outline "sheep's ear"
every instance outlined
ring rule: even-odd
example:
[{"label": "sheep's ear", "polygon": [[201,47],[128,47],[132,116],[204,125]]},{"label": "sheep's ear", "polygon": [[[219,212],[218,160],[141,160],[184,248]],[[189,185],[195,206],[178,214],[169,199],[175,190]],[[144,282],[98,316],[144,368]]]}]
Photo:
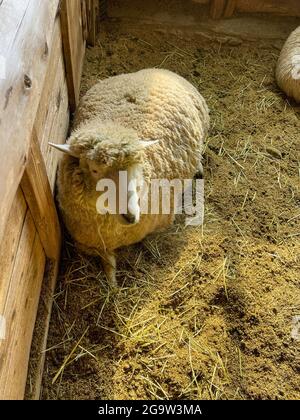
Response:
[{"label": "sheep's ear", "polygon": [[71,151],[70,146],[69,144],[65,144],[61,145],[62,144],[57,144],[49,142],[48,144],[52,147],[53,147],[60,151],[64,153],[66,153],[74,157],[78,158],[78,156],[77,156]]},{"label": "sheep's ear", "polygon": [[140,140],[141,143],[144,148],[147,148],[152,146],[160,142],[158,141],[160,140],[156,140],[148,139],[150,140],[144,139],[146,140]]}]

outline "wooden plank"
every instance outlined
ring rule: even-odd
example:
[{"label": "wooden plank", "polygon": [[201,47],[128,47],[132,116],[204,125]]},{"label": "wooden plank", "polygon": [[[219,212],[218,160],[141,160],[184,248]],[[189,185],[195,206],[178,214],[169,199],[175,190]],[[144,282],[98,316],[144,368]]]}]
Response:
[{"label": "wooden plank", "polygon": [[92,46],[96,46],[97,32],[97,26],[99,14],[99,1],[97,0],[86,0],[87,8],[87,18],[88,32],[87,41],[88,45]]},{"label": "wooden plank", "polygon": [[58,261],[52,261],[48,260],[43,281],[35,327],[31,349],[31,353],[29,361],[29,365],[27,383],[25,395],[25,399],[30,400],[36,400],[40,399],[41,387],[44,367],[46,354],[47,342],[51,313],[56,282],[59,266]]},{"label": "wooden plank", "polygon": [[61,4],[61,23],[63,42],[64,53],[66,68],[67,82],[69,93],[69,98],[71,111],[74,112],[78,103],[82,70],[86,43],[83,34],[81,0],[63,0]]},{"label": "wooden plank", "polygon": [[224,17],[227,18],[231,17],[234,13],[237,1],[238,0],[227,0],[227,2],[224,13]]},{"label": "wooden plank", "polygon": [[0,248],[0,268],[1,266],[0,275],[0,308],[4,307],[10,284],[10,280],[15,262],[18,247],[26,215],[27,207],[23,194],[20,188],[18,190],[9,215],[2,242]]},{"label": "wooden plank", "polygon": [[6,321],[6,335],[5,339],[0,341],[0,399],[23,399],[27,374],[27,369],[32,336],[37,310],[45,263],[45,257],[42,246],[37,235],[33,220],[28,210],[19,244],[14,266],[10,280],[10,287],[4,303],[0,308],[0,312],[4,317]]},{"label": "wooden plank", "polygon": [[246,13],[250,13],[252,12],[256,13],[260,12],[265,13],[271,13],[289,16],[296,16],[300,17],[300,0],[238,0],[236,7],[237,11]]},{"label": "wooden plank", "polygon": [[6,223],[19,183],[24,171],[28,155],[30,139],[48,62],[48,52],[51,47],[53,25],[57,11],[59,0],[43,1],[45,0],[1,0],[0,5],[0,55],[5,71],[0,78],[0,108],[1,112],[0,127],[0,137],[1,153],[5,158],[0,166],[0,241],[2,238]]},{"label": "wooden plank", "polygon": [[58,260],[60,255],[61,235],[59,222],[51,189],[48,180],[44,162],[41,153],[35,130],[34,129],[27,166],[21,182],[21,187],[33,217],[36,228],[39,234],[40,239],[46,254],[48,258]]},{"label": "wooden plank", "polygon": [[[99,2],[97,2],[98,12],[98,24],[102,20],[106,19],[108,14],[108,0],[99,0]],[[211,0],[201,0],[204,2],[208,3]],[[111,3],[110,1],[109,6]]]},{"label": "wooden plank", "polygon": [[[41,150],[45,163],[50,186],[53,192],[59,154],[52,148],[48,147],[48,142],[55,140],[56,143],[64,143],[66,138],[69,122],[68,92],[65,74],[65,69],[63,55],[60,23],[59,18],[56,23],[53,46],[50,55],[49,65],[41,99],[35,123],[35,127]],[[40,396],[41,386],[46,352],[47,340],[51,314],[54,293],[59,265],[59,260],[49,260],[48,258],[41,292],[40,299],[32,343],[29,364],[25,399],[38,400]]]},{"label": "wooden plank", "polygon": [[225,4],[226,0],[211,0],[210,9],[210,16],[214,19],[218,19],[222,17],[225,6]]},{"label": "wooden plank", "polygon": [[34,126],[40,144],[41,152],[43,156],[52,193],[54,190],[59,154],[53,148],[49,147],[48,142],[51,141],[60,144],[65,143],[66,138],[69,125],[69,117],[68,92],[65,74],[65,70],[62,46],[60,22],[58,18],[55,25],[53,46],[50,55],[49,64],[41,98]]},{"label": "wooden plank", "polygon": [[88,24],[87,9],[89,1],[90,0],[82,0],[81,3],[81,14],[82,28],[83,40],[86,41],[88,37]]}]

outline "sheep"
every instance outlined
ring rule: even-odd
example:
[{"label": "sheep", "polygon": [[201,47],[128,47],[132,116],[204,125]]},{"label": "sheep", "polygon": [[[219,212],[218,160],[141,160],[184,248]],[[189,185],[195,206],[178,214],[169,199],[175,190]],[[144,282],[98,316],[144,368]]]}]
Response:
[{"label": "sheep", "polygon": [[60,163],[58,173],[58,202],[66,226],[78,245],[79,249],[88,254],[100,256],[107,277],[111,284],[116,284],[116,265],[115,250],[120,247],[127,246],[140,241],[150,233],[166,227],[174,222],[174,204],[169,214],[141,214],[136,187],[130,188],[127,213],[103,214],[96,210],[99,193],[96,189],[100,180],[109,179],[118,185],[119,171],[126,171],[129,184],[149,183],[153,179],[189,179],[202,169],[201,161],[204,141],[209,128],[209,111],[205,101],[198,91],[185,79],[170,71],[161,69],[145,69],[134,73],[114,76],[99,82],[90,89],[81,100],[75,117],[73,130],[65,145],[52,145],[65,153]]},{"label": "sheep", "polygon": [[290,97],[294,98],[298,102],[300,102],[300,26],[292,32],[286,41],[282,49],[277,63],[276,70],[276,78],[278,86]]}]

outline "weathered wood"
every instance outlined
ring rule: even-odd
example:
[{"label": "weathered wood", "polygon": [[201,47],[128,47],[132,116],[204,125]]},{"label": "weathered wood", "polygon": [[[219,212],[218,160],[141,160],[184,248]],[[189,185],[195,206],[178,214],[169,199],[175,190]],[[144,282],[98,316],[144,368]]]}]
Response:
[{"label": "weathered wood", "polygon": [[[66,137],[69,119],[68,99],[75,106],[78,100],[81,74],[85,48],[85,38],[91,36],[91,42],[96,41],[92,21],[97,5],[96,0],[62,0],[62,11],[60,20],[58,12],[59,0],[0,0],[0,138],[1,152],[5,157],[0,168],[1,183],[0,188],[0,315],[6,317],[6,338],[0,341],[0,399],[23,399],[32,335],[37,311],[46,259],[48,268],[45,275],[37,325],[43,330],[38,334],[35,375],[30,377],[32,388],[32,398],[38,398],[41,382],[53,295],[59,264],[61,233],[52,193],[54,186],[58,154],[48,147],[48,140],[63,143]],[[60,26],[61,19],[65,22]]]},{"label": "weathered wood", "polygon": [[28,210],[20,239],[18,248],[7,294],[0,308],[0,312],[6,321],[6,335],[5,339],[0,341],[0,399],[22,399],[24,394],[27,374],[27,369],[31,343],[33,330],[36,316],[42,280],[44,271],[45,257],[42,246],[39,240],[31,214]]},{"label": "weathered wood", "polygon": [[6,223],[19,183],[24,171],[28,155],[30,138],[44,80],[48,61],[48,52],[52,44],[52,36],[53,24],[57,11],[59,0],[46,1],[40,0],[3,0],[0,4],[0,56],[5,65],[5,73],[0,80],[0,108],[1,112],[0,135],[1,153],[5,158],[0,166],[0,227],[0,241],[2,238]]},{"label": "weathered wood", "polygon": [[81,3],[81,16],[82,26],[83,40],[86,41],[88,37],[88,19],[87,14],[88,0],[82,0]]},{"label": "weathered wood", "polygon": [[22,191],[19,188],[18,190],[13,203],[6,226],[2,242],[0,242],[0,268],[1,266],[0,275],[0,308],[3,308],[10,285],[10,280],[12,273],[17,253],[18,246],[24,223],[27,207]]},{"label": "weathered wood", "polygon": [[99,1],[97,0],[86,0],[87,8],[87,18],[88,32],[87,41],[88,45],[92,46],[96,46],[97,30],[97,23],[99,15]]},{"label": "weathered wood", "polygon": [[[58,21],[56,24],[53,46],[50,55],[49,66],[37,115],[35,124],[35,128],[45,163],[51,189],[54,190],[54,185],[59,154],[52,148],[49,147],[48,142],[55,139],[55,143],[64,143],[66,138],[69,120],[68,99],[68,93],[65,75],[65,69],[63,59],[63,55],[60,22]],[[30,360],[25,398],[35,400],[39,399],[45,359],[48,332],[56,280],[59,267],[59,260],[48,260],[44,277],[35,327],[36,332],[33,337]]]},{"label": "weathered wood", "polygon": [[256,13],[258,12],[279,14],[283,15],[292,16],[296,16],[300,17],[300,0],[237,0],[237,4],[236,7],[237,11],[247,13],[252,12]]},{"label": "weathered wood", "polygon": [[214,19],[218,19],[222,17],[224,11],[226,0],[211,0],[210,9],[210,16]]},{"label": "weathered wood", "polygon": [[54,31],[53,46],[50,55],[49,64],[38,110],[34,126],[40,145],[41,150],[45,163],[47,174],[52,192],[54,190],[57,166],[59,155],[53,148],[49,147],[48,142],[51,141],[60,144],[65,143],[69,124],[69,117],[68,94],[63,55],[60,22],[57,18]]},{"label": "weathered wood", "polygon": [[232,16],[235,10],[236,4],[237,4],[237,0],[227,0],[227,1],[224,13],[224,17],[227,18]]},{"label": "weathered wood", "polygon": [[[102,20],[103,20],[107,17],[108,13],[108,0],[99,0],[99,2],[97,2],[98,12],[98,24]],[[200,0],[207,3],[211,0]]]},{"label": "weathered wood", "polygon": [[28,163],[21,182],[21,187],[33,217],[34,222],[47,257],[58,261],[60,252],[61,236],[60,227],[52,193],[48,180],[44,162],[43,160],[35,130],[34,130],[28,159]]},{"label": "weathered wood", "polygon": [[55,287],[59,266],[58,261],[52,261],[48,260],[43,281],[35,327],[36,332],[33,337],[29,367],[25,397],[25,398],[31,400],[38,400],[40,397],[43,372],[46,354],[46,350],[49,327]]},{"label": "weathered wood", "polygon": [[77,105],[79,100],[79,94],[84,55],[86,42],[85,41],[83,33],[81,0],[63,0],[61,4],[61,23],[66,71],[67,81],[69,93],[69,98],[71,110],[75,111]]}]

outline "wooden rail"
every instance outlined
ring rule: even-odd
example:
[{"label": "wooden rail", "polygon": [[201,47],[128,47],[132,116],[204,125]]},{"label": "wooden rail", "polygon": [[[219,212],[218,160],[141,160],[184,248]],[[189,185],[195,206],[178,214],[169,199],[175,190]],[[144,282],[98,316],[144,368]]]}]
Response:
[{"label": "wooden rail", "polygon": [[246,13],[271,13],[289,16],[300,16],[300,0],[210,0],[210,16],[214,19],[227,18],[232,16],[235,12]]}]

